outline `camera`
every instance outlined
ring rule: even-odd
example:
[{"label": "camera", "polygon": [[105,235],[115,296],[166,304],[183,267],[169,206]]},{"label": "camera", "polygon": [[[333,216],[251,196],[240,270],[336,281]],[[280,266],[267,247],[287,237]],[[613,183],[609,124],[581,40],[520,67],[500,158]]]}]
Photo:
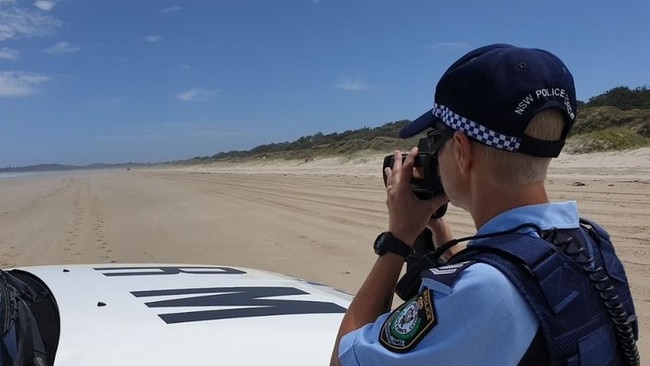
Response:
[{"label": "camera", "polygon": [[[422,152],[417,155],[414,164],[414,166],[422,169],[422,177],[412,177],[410,184],[413,191],[418,198],[422,200],[428,200],[444,192],[438,172],[438,165],[437,156],[426,152]],[[385,168],[388,167],[392,168],[394,163],[394,155],[388,155],[384,157],[383,168],[382,167],[384,184],[387,185],[387,177],[385,172]],[[407,153],[402,153],[402,161],[406,160]]]},{"label": "camera", "polygon": [[[422,200],[428,200],[436,196],[444,193],[438,170],[438,163],[437,154],[429,152],[429,147],[426,139],[419,140],[419,152],[414,162],[414,167],[421,168],[422,174],[417,177],[413,176],[410,182],[410,186],[417,197]],[[382,168],[384,185],[387,186],[387,177],[385,171],[386,166],[392,169],[394,162],[394,155],[387,155],[384,159]],[[446,213],[448,204],[443,204],[432,216],[432,218],[440,218]],[[402,153],[402,163],[406,158],[408,153]]]}]

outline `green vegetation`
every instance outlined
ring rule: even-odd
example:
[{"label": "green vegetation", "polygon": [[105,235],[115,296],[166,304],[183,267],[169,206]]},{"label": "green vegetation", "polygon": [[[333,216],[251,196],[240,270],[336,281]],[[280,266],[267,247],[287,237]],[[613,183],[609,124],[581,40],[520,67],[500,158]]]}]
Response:
[{"label": "green vegetation", "polygon": [[366,127],[358,130],[350,130],[340,133],[323,134],[319,132],[314,135],[306,136],[292,142],[286,142],[261,145],[247,151],[239,151],[221,152],[210,157],[197,157],[184,163],[204,163],[216,160],[257,159],[290,159],[309,160],[319,157],[344,156],[354,154],[361,151],[390,152],[397,148],[402,149],[408,149],[417,144],[418,138],[402,139],[398,137],[398,131],[411,121],[405,120],[391,122],[375,128]]},{"label": "green vegetation", "polygon": [[639,87],[633,90],[623,86],[620,86],[612,89],[600,95],[590,98],[588,103],[586,103],[586,107],[607,106],[614,106],[622,110],[641,109],[650,109],[650,91],[647,86]]},{"label": "green vegetation", "polygon": [[[617,87],[590,99],[587,103],[579,102],[577,121],[568,140],[566,150],[572,153],[587,153],[597,151],[609,151],[650,146],[650,90],[644,86],[632,90],[626,87]],[[204,163],[216,160],[257,159],[292,159],[309,160],[319,157],[346,156],[365,151],[383,152],[388,153],[397,148],[405,150],[417,144],[418,137],[405,140],[398,137],[399,130],[410,121],[403,120],[384,124],[375,128],[366,127],[358,130],[349,130],[342,133],[323,134],[319,132],[314,135],[302,137],[295,141],[261,145],[247,151],[238,151],[222,152],[210,157],[198,157],[184,162],[186,163]]]},{"label": "green vegetation", "polygon": [[[568,141],[567,151],[575,153],[585,153],[597,151],[610,151],[650,146],[650,92],[645,87],[632,90],[623,87],[619,87],[591,99],[578,110],[578,118]],[[611,105],[603,106],[598,105],[606,100]],[[642,108],[638,106],[648,106]]]},{"label": "green vegetation", "polygon": [[[650,146],[650,91],[646,86],[633,89],[618,87],[592,98],[587,102],[578,102],[578,110],[577,121],[567,142],[566,151],[573,153],[584,153],[627,149]],[[212,156],[197,157],[187,160],[169,162],[175,164],[202,164],[217,161],[245,159],[294,159],[307,161],[322,157],[338,156],[351,158],[360,156],[364,151],[390,153],[395,149],[407,150],[418,143],[419,137],[404,140],[398,137],[398,131],[410,121],[403,120],[384,124],[374,128],[366,127],[356,130],[350,130],[340,133],[324,134],[320,132],[309,136],[304,136],[294,141],[261,145],[247,151],[220,152]],[[97,164],[83,167],[60,166],[50,165],[0,169],[0,172],[110,168],[126,168],[149,165],[128,163],[112,165]]]},{"label": "green vegetation", "polygon": [[634,132],[630,129],[626,127],[609,127],[604,129],[582,134],[572,136],[567,142],[566,151],[573,153],[586,153],[598,151],[611,151],[636,148],[650,146],[650,140]]}]

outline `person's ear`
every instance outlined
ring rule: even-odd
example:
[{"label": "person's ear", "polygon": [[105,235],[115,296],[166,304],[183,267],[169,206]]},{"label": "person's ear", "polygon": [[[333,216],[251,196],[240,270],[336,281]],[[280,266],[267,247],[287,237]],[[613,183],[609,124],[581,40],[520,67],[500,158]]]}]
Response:
[{"label": "person's ear", "polygon": [[458,168],[461,174],[465,175],[469,174],[470,169],[471,169],[474,157],[474,152],[473,145],[469,139],[464,133],[460,132],[456,132],[453,137],[454,141],[454,154]]}]

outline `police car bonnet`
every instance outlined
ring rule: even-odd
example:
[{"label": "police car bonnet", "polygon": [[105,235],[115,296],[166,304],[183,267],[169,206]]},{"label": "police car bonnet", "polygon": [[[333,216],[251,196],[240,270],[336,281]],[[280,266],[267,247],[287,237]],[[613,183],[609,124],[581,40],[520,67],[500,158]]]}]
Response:
[{"label": "police car bonnet", "polygon": [[[559,58],[545,50],[521,48],[505,44],[495,44],[473,50],[451,65],[439,81],[436,88],[433,108],[400,130],[400,136],[405,138],[413,136],[441,122],[451,129],[464,132],[470,138],[486,145],[508,151],[517,152],[540,157],[557,157],[564,145],[564,141],[575,121],[576,97],[573,77]],[[567,123],[559,141],[545,141],[532,138],[523,134],[527,126],[535,113],[548,108],[556,108],[562,112]]]}]

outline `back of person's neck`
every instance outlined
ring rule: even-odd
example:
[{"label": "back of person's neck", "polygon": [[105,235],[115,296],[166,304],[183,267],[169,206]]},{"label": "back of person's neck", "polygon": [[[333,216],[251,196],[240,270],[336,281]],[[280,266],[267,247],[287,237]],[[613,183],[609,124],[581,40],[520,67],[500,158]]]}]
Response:
[{"label": "back of person's neck", "polygon": [[538,182],[516,186],[510,186],[487,184],[483,187],[476,187],[472,195],[472,201],[468,210],[472,217],[477,230],[490,220],[496,216],[511,209],[524,206],[549,203],[548,197],[543,182]]}]

